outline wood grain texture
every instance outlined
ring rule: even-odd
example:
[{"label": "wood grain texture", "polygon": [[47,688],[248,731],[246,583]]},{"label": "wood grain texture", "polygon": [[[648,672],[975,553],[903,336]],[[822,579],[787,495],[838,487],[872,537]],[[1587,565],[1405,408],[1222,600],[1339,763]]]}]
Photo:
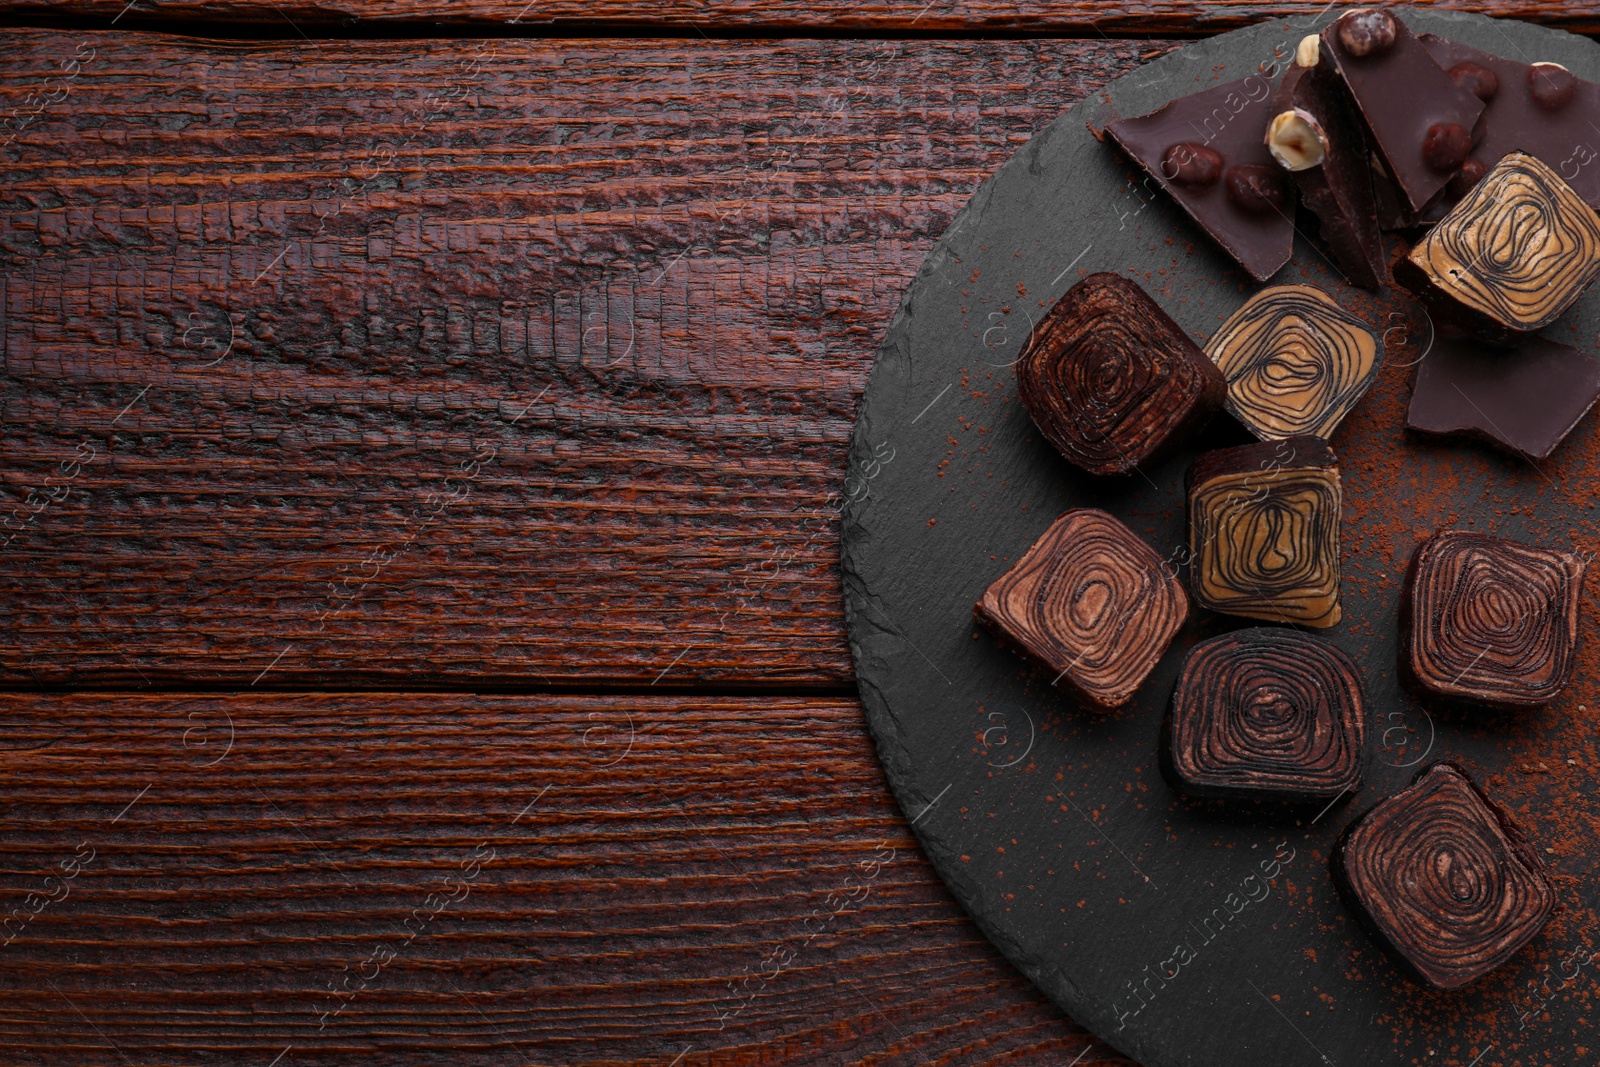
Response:
[{"label": "wood grain texture", "polygon": [[[1325,10],[1326,3],[1240,0],[1147,0],[1111,5],[1099,0],[881,0],[828,0],[799,4],[776,0],[666,0],[656,3],[622,0],[458,0],[447,8],[409,0],[137,0],[126,14],[127,0],[3,0],[0,13],[32,17],[116,19],[119,26],[136,25],[141,17],[259,24],[293,33],[291,24],[314,32],[319,25],[394,21],[536,30],[567,25],[631,29],[643,27],[675,28],[686,33],[731,29],[959,32],[968,31],[1152,35],[1157,34],[1207,34],[1272,19],[1315,14]],[[1562,4],[1541,0],[1453,0],[1428,6],[1524,19],[1587,33],[1600,29],[1600,5],[1591,0]]]},{"label": "wood grain texture", "polygon": [[[874,42],[446,41],[213,44],[139,34],[95,36],[20,30],[0,74],[0,113],[11,122],[0,154],[4,429],[0,438],[0,684],[384,685],[624,682],[847,683],[836,564],[837,511],[852,413],[881,334],[922,257],[977,185],[1064,106],[1167,44],[1088,42]],[[1007,295],[972,286],[976,314]]]},{"label": "wood grain texture", "polygon": [[[0,887],[10,941],[0,948],[0,1041],[10,1063],[266,1063],[292,1045],[280,1065],[410,1062],[541,1064],[1067,1064],[1091,1042],[990,949],[942,888],[892,802],[853,701],[252,694],[225,696],[8,696],[0,700],[6,746],[0,753]],[[327,990],[357,972],[375,977],[319,1026],[339,1002]],[[1100,1044],[1079,1063],[1124,1063]],[[68,879],[62,861],[93,853]]]}]

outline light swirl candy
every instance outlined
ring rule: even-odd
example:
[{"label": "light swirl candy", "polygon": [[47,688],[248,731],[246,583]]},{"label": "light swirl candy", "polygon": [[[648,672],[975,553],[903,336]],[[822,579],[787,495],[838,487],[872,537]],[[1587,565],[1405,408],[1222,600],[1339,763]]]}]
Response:
[{"label": "light swirl candy", "polygon": [[1579,595],[1585,564],[1577,555],[1467,531],[1444,531],[1422,543],[1414,553],[1406,575],[1399,630],[1400,676],[1413,690],[1501,708],[1538,707],[1550,702],[1569,682],[1576,662]]},{"label": "light swirl candy", "polygon": [[1555,888],[1541,858],[1508,814],[1485,795],[1460,767],[1441,761],[1424,770],[1410,788],[1383,801],[1347,829],[1336,846],[1331,864],[1336,883],[1378,941],[1394,954],[1411,975],[1436,988],[1448,990],[1464,987],[1505,962],[1544,927],[1555,906]]},{"label": "light swirl candy", "polygon": [[1108,513],[1093,509],[1074,509],[1063,514],[1010,569],[987,589],[973,611],[978,622],[1049,668],[1082,702],[1103,711],[1125,704],[1149,675],[1187,615],[1187,597],[1161,558],[1144,541]]},{"label": "light swirl candy", "polygon": [[1271,286],[1252,296],[1226,321],[1204,349],[1228,381],[1227,409],[1261,440],[1274,440],[1303,435],[1327,438],[1370,386],[1380,366],[1380,344],[1365,322],[1344,309],[1322,290],[1306,285]]},{"label": "light swirl candy", "polygon": [[1231,632],[1196,645],[1184,662],[1163,729],[1162,769],[1172,786],[1193,796],[1317,802],[1331,800],[1356,787],[1361,779],[1365,737],[1364,702],[1358,669],[1349,657],[1330,644],[1292,629],[1265,627]]},{"label": "light swirl candy", "polygon": [[1505,156],[1396,266],[1396,279],[1419,295],[1432,311],[1486,337],[1505,339],[1546,326],[1572,305],[1600,273],[1600,223],[1595,213],[1549,166],[1532,156],[1516,151]]}]

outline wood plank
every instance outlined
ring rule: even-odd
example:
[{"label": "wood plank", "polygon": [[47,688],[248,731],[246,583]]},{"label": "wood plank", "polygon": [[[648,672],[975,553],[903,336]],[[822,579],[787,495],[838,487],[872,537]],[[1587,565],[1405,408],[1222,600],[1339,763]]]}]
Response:
[{"label": "wood plank", "polygon": [[520,40],[218,44],[139,34],[97,37],[19,30],[0,72],[0,115],[37,107],[0,152],[0,405],[0,684],[375,686],[628,683],[844,684],[849,680],[836,570],[837,509],[853,410],[876,346],[912,272],[974,188],[1038,128],[1087,91],[1168,45],[1063,41],[713,43]]},{"label": "wood plank", "polygon": [[[265,1064],[289,1047],[281,1067],[358,1062],[564,1064],[1067,1064],[1092,1040],[1047,1003],[984,941],[937,880],[891,799],[855,703],[843,700],[409,695],[89,695],[0,697],[6,747],[0,753],[0,1042],[14,1062],[106,1064],[129,1062]],[[1121,1062],[1099,1045],[1080,1064]]]},{"label": "wood plank", "polygon": [[[613,32],[650,28],[714,34],[722,30],[783,32],[828,31],[949,33],[974,32],[1135,35],[1205,35],[1272,19],[1318,14],[1330,5],[1312,0],[1144,0],[1112,6],[1093,0],[938,0],[909,2],[830,0],[801,4],[777,0],[663,0],[659,3],[622,0],[459,0],[446,11],[411,0],[138,0],[131,6],[124,0],[2,0],[0,13],[15,17],[93,19],[126,27],[154,18],[171,25],[194,19],[227,24],[255,24],[265,31],[287,35],[324,28],[347,33],[351,24],[396,22],[477,27],[496,32],[584,27]],[[1530,20],[1589,34],[1600,30],[1600,5],[1592,0],[1562,4],[1541,0],[1448,0],[1428,6]]]}]

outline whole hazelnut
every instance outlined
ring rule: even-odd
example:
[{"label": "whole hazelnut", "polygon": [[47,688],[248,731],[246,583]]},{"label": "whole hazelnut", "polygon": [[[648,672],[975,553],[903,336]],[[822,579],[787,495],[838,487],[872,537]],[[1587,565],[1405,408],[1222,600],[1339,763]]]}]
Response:
[{"label": "whole hazelnut", "polygon": [[1468,61],[1458,64],[1449,70],[1448,75],[1458,87],[1467,91],[1486,102],[1492,99],[1498,91],[1498,79],[1495,73],[1482,65]]},{"label": "whole hazelnut", "polygon": [[1227,197],[1234,205],[1245,211],[1262,214],[1282,210],[1288,201],[1281,173],[1271,168],[1260,165],[1240,165],[1229,168],[1224,176],[1224,184]]},{"label": "whole hazelnut", "polygon": [[1528,76],[1528,87],[1531,98],[1542,110],[1553,111],[1566,106],[1575,96],[1578,80],[1563,66],[1553,63],[1541,62],[1530,65]]},{"label": "whole hazelnut", "polygon": [[1191,142],[1183,142],[1170,146],[1162,156],[1161,173],[1163,177],[1186,187],[1203,188],[1216,182],[1222,173],[1223,159],[1216,151],[1205,145]]},{"label": "whole hazelnut", "polygon": [[1458,200],[1466,196],[1484,176],[1488,169],[1485,163],[1475,158],[1468,158],[1448,183],[1446,189],[1448,196]]},{"label": "whole hazelnut", "polygon": [[1470,132],[1460,125],[1449,123],[1439,123],[1430,127],[1425,135],[1422,147],[1423,160],[1432,169],[1444,172],[1454,171],[1462,165],[1472,148]]},{"label": "whole hazelnut", "polygon": [[1288,171],[1302,171],[1321,165],[1331,148],[1326,133],[1313,115],[1299,108],[1281,112],[1269,122],[1265,142],[1273,158]]},{"label": "whole hazelnut", "polygon": [[1320,37],[1315,34],[1305,35],[1297,45],[1294,60],[1296,66],[1307,68],[1316,67],[1320,60]]},{"label": "whole hazelnut", "polygon": [[1387,11],[1375,9],[1364,9],[1345,14],[1336,25],[1336,33],[1339,43],[1348,54],[1358,58],[1383,53],[1393,47],[1397,36],[1397,28],[1394,18]]}]

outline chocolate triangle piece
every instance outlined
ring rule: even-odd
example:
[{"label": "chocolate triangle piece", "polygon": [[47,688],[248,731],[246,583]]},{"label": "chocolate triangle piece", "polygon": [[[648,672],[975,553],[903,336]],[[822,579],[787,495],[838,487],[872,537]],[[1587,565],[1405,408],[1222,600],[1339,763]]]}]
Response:
[{"label": "chocolate triangle piece", "polygon": [[1158,181],[1195,222],[1257,281],[1266,281],[1290,260],[1294,235],[1292,190],[1264,144],[1264,134],[1271,111],[1271,85],[1258,74],[1178,99],[1143,117],[1113,120],[1104,128],[1129,157]]},{"label": "chocolate triangle piece", "polygon": [[1600,398],[1600,362],[1577,348],[1533,336],[1512,349],[1492,347],[1479,342],[1438,337],[1418,367],[1407,417],[1407,428],[1428,435],[1473,437],[1531,460],[1546,459]]},{"label": "chocolate triangle piece", "polygon": [[1419,214],[1441,191],[1470,154],[1472,131],[1485,107],[1476,95],[1452,82],[1408,27],[1388,9],[1370,8],[1349,11],[1321,32],[1319,49],[1328,56],[1348,90],[1369,135],[1399,191],[1404,208]]},{"label": "chocolate triangle piece", "polygon": [[1311,37],[1283,78],[1274,96],[1274,114],[1267,131],[1267,146],[1277,162],[1288,171],[1306,208],[1318,218],[1318,235],[1347,279],[1356,286],[1376,291],[1390,280],[1365,137],[1329,58],[1314,58],[1316,37]]}]

